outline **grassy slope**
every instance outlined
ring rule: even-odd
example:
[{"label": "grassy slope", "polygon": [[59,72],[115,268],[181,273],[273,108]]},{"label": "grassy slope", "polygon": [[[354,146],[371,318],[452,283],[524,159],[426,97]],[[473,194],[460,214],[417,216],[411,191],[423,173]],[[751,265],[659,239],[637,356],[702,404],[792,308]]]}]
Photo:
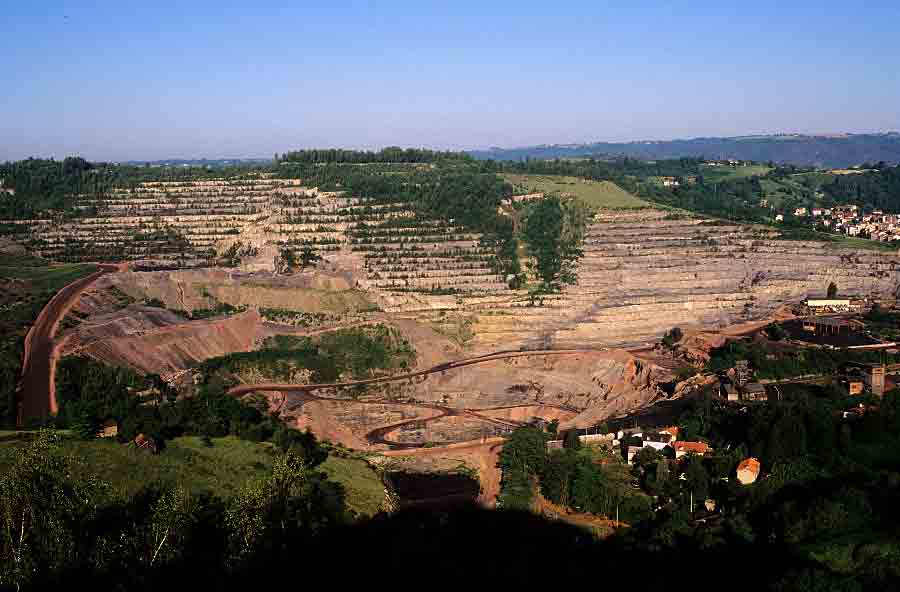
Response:
[{"label": "grassy slope", "polygon": [[[214,439],[212,447],[206,447],[198,437],[184,437],[171,440],[162,454],[154,455],[109,441],[82,441],[68,438],[64,442],[64,452],[82,457],[92,472],[110,483],[117,495],[124,497],[132,495],[146,485],[155,482],[171,485],[181,485],[195,493],[208,492],[226,498],[235,495],[248,480],[265,476],[271,467],[270,445],[251,442],[231,437]],[[323,466],[329,477],[345,486],[348,506],[360,514],[372,515],[380,509],[384,499],[384,488],[378,476],[364,461],[330,456]],[[0,442],[0,470],[10,462],[15,446],[22,446],[21,442]]]},{"label": "grassy slope", "polygon": [[505,174],[503,178],[515,186],[546,193],[558,192],[563,194],[572,193],[589,207],[593,209],[602,208],[637,208],[648,207],[649,204],[625,191],[614,183],[608,181],[594,182],[584,182],[572,177],[563,176],[523,175]]},{"label": "grassy slope", "polygon": [[702,173],[707,183],[713,183],[726,180],[756,176],[761,176],[766,174],[772,169],[764,165],[753,165],[732,167],[730,166],[713,166],[705,165],[700,168],[702,168]]},{"label": "grassy slope", "polygon": [[51,265],[44,261],[33,257],[0,254],[0,332],[8,337],[23,330],[25,326],[33,322],[43,306],[56,292],[69,283],[96,270],[96,266],[84,264]]}]

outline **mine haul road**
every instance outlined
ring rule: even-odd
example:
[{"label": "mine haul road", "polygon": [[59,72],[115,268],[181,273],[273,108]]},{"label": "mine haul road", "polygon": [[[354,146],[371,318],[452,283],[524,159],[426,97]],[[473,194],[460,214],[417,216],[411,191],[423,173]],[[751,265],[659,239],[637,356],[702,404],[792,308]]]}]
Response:
[{"label": "mine haul road", "polygon": [[[331,383],[305,384],[273,383],[264,383],[236,386],[228,390],[228,395],[237,396],[255,392],[301,392],[310,397],[320,400],[345,400],[315,395],[312,391],[324,389],[374,384],[409,380],[472,365],[530,356],[579,355],[601,351],[593,349],[579,349],[577,350],[532,350],[526,351],[506,350],[439,364],[423,370],[391,376],[362,380]],[[433,417],[410,419],[373,429],[365,437],[372,444],[385,444],[394,449],[414,449],[421,448],[423,444],[398,442],[386,438],[389,434],[409,424],[423,424],[451,416],[467,416],[510,429],[519,426],[517,422],[487,416],[479,412],[520,407],[516,405],[480,409],[454,408],[428,403],[406,402],[401,403],[381,402],[376,404],[398,404],[415,406],[437,411]],[[566,411],[577,412],[578,410],[562,406],[544,405]]]},{"label": "mine haul road", "polygon": [[601,349],[571,349],[567,350],[549,350],[505,351],[493,353],[442,363],[423,370],[391,376],[360,380],[331,383],[298,384],[288,383],[264,383],[239,385],[229,389],[228,394],[235,396],[255,392],[295,391],[306,392],[323,389],[348,387],[402,381],[468,366],[514,358],[531,356],[580,355],[603,352]]},{"label": "mine haul road", "polygon": [[43,419],[58,412],[58,406],[55,395],[55,372],[58,353],[54,340],[59,324],[78,299],[84,290],[104,274],[119,271],[121,266],[113,264],[98,264],[99,270],[83,278],[78,279],[59,290],[43,308],[25,338],[22,375],[18,395],[17,427],[23,428],[30,419]]}]

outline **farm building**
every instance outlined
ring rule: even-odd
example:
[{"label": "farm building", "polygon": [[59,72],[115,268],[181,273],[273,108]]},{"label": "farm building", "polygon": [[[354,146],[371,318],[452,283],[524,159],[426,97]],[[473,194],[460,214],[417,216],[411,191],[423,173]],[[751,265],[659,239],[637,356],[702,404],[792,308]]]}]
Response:
[{"label": "farm building", "polygon": [[704,442],[677,441],[672,444],[673,450],[674,448],[676,460],[688,454],[697,454],[702,456],[711,451],[710,447]]},{"label": "farm building", "polygon": [[760,471],[760,462],[756,459],[751,457],[744,460],[739,463],[737,469],[737,479],[741,484],[746,485],[754,483],[758,478]]}]

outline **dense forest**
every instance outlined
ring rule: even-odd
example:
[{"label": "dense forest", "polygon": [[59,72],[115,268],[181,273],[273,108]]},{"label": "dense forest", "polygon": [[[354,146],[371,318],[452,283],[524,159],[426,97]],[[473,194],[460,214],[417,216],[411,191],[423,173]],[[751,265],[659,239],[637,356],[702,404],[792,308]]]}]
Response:
[{"label": "dense forest", "polygon": [[874,209],[881,209],[887,212],[900,212],[900,167],[887,167],[882,165],[875,170],[860,174],[836,176],[832,182],[824,185],[822,189],[835,203],[851,203],[856,204],[870,211]]}]

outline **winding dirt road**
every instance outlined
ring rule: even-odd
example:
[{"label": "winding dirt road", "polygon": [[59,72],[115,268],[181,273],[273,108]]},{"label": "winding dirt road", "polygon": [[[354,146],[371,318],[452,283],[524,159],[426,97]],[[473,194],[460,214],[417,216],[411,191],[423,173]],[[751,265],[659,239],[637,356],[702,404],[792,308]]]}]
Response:
[{"label": "winding dirt road", "polygon": [[550,350],[506,351],[493,353],[442,363],[423,370],[391,376],[360,380],[330,383],[299,384],[283,383],[262,383],[236,386],[228,390],[229,395],[241,395],[253,392],[297,391],[308,392],[321,389],[338,388],[402,381],[468,366],[507,359],[532,356],[579,355],[599,352],[604,350],[592,349],[576,349],[574,350]]},{"label": "winding dirt road", "polygon": [[99,270],[64,287],[44,306],[25,338],[22,376],[18,396],[18,407],[17,424],[21,429],[31,419],[43,419],[58,412],[58,406],[55,396],[55,371],[59,352],[54,337],[61,321],[77,301],[82,292],[104,274],[119,271],[122,266],[114,264],[98,264]]},{"label": "winding dirt road", "polygon": [[[278,383],[264,383],[236,386],[228,390],[228,395],[239,396],[254,392],[281,392],[283,397],[280,407],[284,402],[285,392],[301,392],[314,399],[325,400],[347,401],[342,399],[314,395],[312,391],[324,389],[348,387],[403,381],[473,365],[527,356],[574,355],[598,352],[598,350],[580,349],[578,350],[536,350],[528,351],[506,350],[439,364],[423,370],[392,376],[361,380],[330,383],[300,384]],[[481,413],[490,410],[532,406],[532,404],[479,409],[455,408],[428,403],[411,402],[407,401],[402,403],[378,402],[378,404],[395,404],[410,405],[429,409],[440,412],[432,417],[411,419],[376,428],[365,435],[370,444],[385,444],[394,449],[414,449],[423,447],[418,443],[403,443],[388,439],[387,435],[407,425],[421,424],[453,416],[466,416],[507,429],[518,427],[522,423],[488,416]],[[579,410],[553,405],[543,405],[549,407],[554,407],[564,411],[576,412]]]}]

